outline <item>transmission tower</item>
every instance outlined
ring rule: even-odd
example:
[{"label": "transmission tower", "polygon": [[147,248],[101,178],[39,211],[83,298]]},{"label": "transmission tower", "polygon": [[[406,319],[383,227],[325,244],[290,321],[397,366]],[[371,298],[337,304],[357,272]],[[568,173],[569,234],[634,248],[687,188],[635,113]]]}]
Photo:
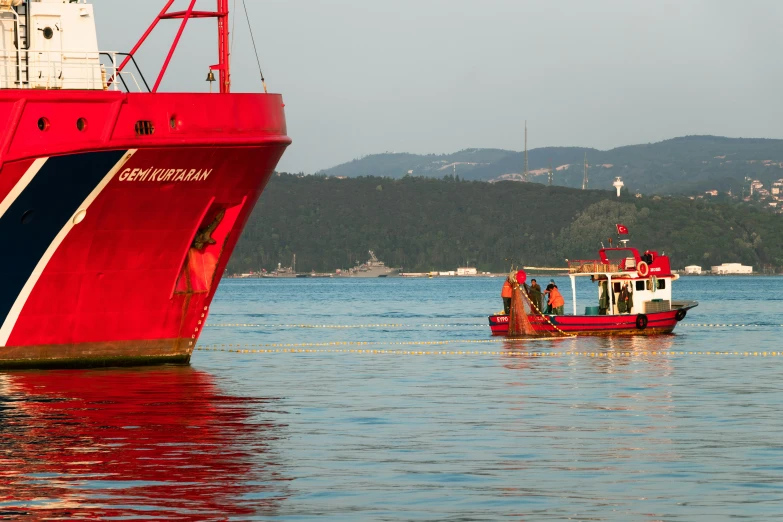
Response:
[{"label": "transmission tower", "polygon": [[524,176],[523,174],[524,181],[528,181],[529,172],[528,167],[528,163],[527,140],[527,132],[526,119],[525,122],[525,131],[524,154]]},{"label": "transmission tower", "polygon": [[553,180],[553,173],[552,164],[550,160],[550,162],[548,176],[548,185],[551,186],[552,186]]},{"label": "transmission tower", "polygon": [[584,161],[584,172],[583,179],[582,190],[586,190],[588,185],[588,165],[586,157],[586,153],[585,152]]}]

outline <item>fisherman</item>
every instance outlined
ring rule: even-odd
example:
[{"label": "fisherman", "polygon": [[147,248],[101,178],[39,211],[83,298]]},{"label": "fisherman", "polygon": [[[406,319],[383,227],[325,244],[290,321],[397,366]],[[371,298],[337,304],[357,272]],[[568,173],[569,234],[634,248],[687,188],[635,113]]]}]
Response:
[{"label": "fisherman", "polygon": [[546,288],[544,292],[543,299],[544,304],[546,304],[545,314],[552,314],[553,312],[551,304],[549,304],[549,295],[552,288],[558,288],[554,280],[550,279],[549,283]]},{"label": "fisherman", "polygon": [[623,314],[626,313],[630,314],[632,310],[633,306],[633,302],[632,291],[630,290],[628,282],[624,282],[620,292],[618,302],[617,304],[619,313]]},{"label": "fisherman", "polygon": [[599,315],[607,315],[610,307],[610,303],[609,290],[607,281],[603,281],[600,283],[601,291],[599,301]]},{"label": "fisherman", "polygon": [[503,302],[505,314],[509,315],[510,311],[512,294],[513,294],[513,287],[511,283],[507,277],[502,288],[501,295]]},{"label": "fisherman", "polygon": [[529,288],[528,295],[532,304],[535,306],[533,313],[542,312],[542,295],[541,288],[537,283],[536,279],[532,279],[531,284]]},{"label": "fisherman", "polygon": [[547,310],[554,315],[564,315],[564,300],[557,287],[554,283],[550,283],[547,287],[545,294],[548,294],[548,306]]}]

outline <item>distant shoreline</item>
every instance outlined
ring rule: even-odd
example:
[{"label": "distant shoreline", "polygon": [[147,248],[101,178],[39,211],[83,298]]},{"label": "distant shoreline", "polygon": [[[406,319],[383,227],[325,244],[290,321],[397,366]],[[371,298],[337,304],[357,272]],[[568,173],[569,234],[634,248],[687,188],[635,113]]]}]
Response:
[{"label": "distant shoreline", "polygon": [[[480,274],[474,275],[421,275],[417,273],[414,275],[406,275],[404,274],[390,277],[364,278],[336,275],[332,276],[300,277],[264,277],[233,275],[225,276],[224,279],[254,280],[315,280],[330,279],[353,280],[394,279],[404,279],[408,280],[415,279],[468,279],[491,278],[504,278],[509,274],[503,273]],[[727,278],[736,277],[740,278],[757,277],[778,277],[783,276],[783,274],[765,274],[761,273],[745,274],[713,274],[709,273],[699,274],[685,274],[679,273],[680,277],[714,277]],[[557,272],[537,272],[532,279],[550,278],[557,277],[568,277],[569,273]],[[528,273],[529,279],[532,274]]]}]

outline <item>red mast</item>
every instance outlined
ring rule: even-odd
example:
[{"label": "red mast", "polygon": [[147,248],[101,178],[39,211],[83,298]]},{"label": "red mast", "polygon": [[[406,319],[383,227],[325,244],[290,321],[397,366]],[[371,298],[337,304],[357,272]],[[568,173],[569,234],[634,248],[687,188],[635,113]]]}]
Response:
[{"label": "red mast", "polygon": [[181,19],[182,22],[151,92],[156,92],[163,78],[183,32],[190,18],[217,18],[218,26],[218,48],[219,64],[210,66],[210,70],[215,70],[219,71],[221,93],[230,93],[230,56],[229,33],[229,17],[228,0],[217,0],[217,11],[196,11],[194,8],[197,0],[191,0],[188,9],[184,11],[167,12],[175,0],[169,0],[165,6],[143,35],[118,68],[119,74],[146,40],[161,20],[170,19]]}]

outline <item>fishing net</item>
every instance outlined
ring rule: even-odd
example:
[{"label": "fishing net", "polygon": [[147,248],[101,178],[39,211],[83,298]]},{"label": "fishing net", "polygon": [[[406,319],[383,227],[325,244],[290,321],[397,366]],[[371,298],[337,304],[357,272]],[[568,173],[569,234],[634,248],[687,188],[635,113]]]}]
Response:
[{"label": "fishing net", "polygon": [[530,302],[528,297],[521,286],[514,280],[512,283],[513,287],[509,318],[509,326],[508,337],[533,336],[537,334],[531,323],[528,316],[528,311],[532,311],[530,306]]},{"label": "fishing net", "polygon": [[[528,293],[529,289],[524,283],[520,284],[513,273],[508,277],[513,287],[509,317],[509,326],[507,337],[568,337],[569,335],[555,326],[539,307],[542,303],[533,303]],[[536,322],[540,326],[536,329],[530,321],[530,316],[538,318]]]}]

